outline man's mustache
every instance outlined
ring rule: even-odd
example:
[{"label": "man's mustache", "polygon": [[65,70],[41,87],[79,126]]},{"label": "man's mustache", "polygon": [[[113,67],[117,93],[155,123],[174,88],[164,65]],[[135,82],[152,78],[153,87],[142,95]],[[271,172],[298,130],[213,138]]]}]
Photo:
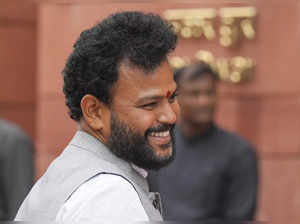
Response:
[{"label": "man's mustache", "polygon": [[175,124],[160,124],[162,125],[153,126],[155,127],[150,127],[150,128],[146,130],[145,136],[148,136],[150,133],[155,132],[163,132],[171,130],[170,131],[172,132],[175,126]]}]

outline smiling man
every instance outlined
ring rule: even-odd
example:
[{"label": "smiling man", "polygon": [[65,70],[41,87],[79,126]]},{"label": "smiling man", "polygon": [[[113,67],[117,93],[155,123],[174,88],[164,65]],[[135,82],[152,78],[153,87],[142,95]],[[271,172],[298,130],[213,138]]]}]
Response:
[{"label": "smiling man", "polygon": [[62,153],[49,167],[46,172],[36,184],[23,203],[17,215],[16,220],[29,220],[56,221],[60,223],[94,223],[105,220],[139,221],[162,220],[159,210],[160,204],[158,200],[151,201],[158,195],[149,192],[146,179],[148,169],[159,169],[172,161],[175,154],[173,138],[173,130],[179,111],[176,97],[177,89],[172,70],[167,61],[167,56],[176,46],[177,38],[171,26],[156,15],[137,12],[123,12],[114,14],[92,28],[81,33],[67,62],[63,72],[64,80],[64,91],[71,118],[77,122],[79,129],[69,144]]}]

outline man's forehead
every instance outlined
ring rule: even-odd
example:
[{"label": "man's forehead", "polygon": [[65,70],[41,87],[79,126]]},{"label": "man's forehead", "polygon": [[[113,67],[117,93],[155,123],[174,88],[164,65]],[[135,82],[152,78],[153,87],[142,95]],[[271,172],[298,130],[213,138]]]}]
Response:
[{"label": "man's forehead", "polygon": [[[127,63],[121,63],[118,70],[119,70],[118,80],[125,80],[129,81],[133,80],[134,81],[141,76],[145,75],[149,75],[150,74],[146,74],[141,68],[138,68],[138,67],[126,62]],[[140,76],[136,75],[139,74]]]},{"label": "man's forehead", "polygon": [[172,94],[176,89],[176,84],[174,80],[172,69],[169,66],[169,64],[163,64],[151,73],[146,73],[141,69],[137,67],[131,66],[127,64],[121,64],[119,70],[119,78],[116,84],[115,89],[117,93],[118,97],[125,98],[129,97],[133,100],[138,99],[156,97],[165,97]]},{"label": "man's forehead", "polygon": [[155,87],[153,88],[143,89],[138,93],[137,97],[140,98],[148,98],[158,96],[165,97],[169,98],[177,88],[177,86],[175,82],[172,83],[164,88],[163,89],[158,87],[156,89]]},{"label": "man's forehead", "polygon": [[181,83],[180,88],[182,92],[191,91],[203,91],[212,90],[216,89],[216,86],[214,82],[210,80],[197,79],[192,82],[188,81],[184,83]]},{"label": "man's forehead", "polygon": [[137,66],[133,65],[129,63],[121,63],[119,67],[119,72],[118,81],[128,84],[138,85],[145,86],[153,84],[157,84],[157,82],[163,82],[164,84],[173,82],[174,81],[173,72],[170,66],[166,61],[152,71],[148,72]]},{"label": "man's forehead", "polygon": [[141,66],[136,65],[131,62],[127,60],[124,60],[118,67],[119,72],[119,76],[121,75],[123,79],[125,78],[129,79],[136,76],[132,76],[132,74],[138,74],[150,77],[157,73],[158,72],[164,71],[165,72],[172,72],[172,71],[171,67],[167,61],[163,62],[159,65],[155,67],[151,70],[147,70],[145,69]]},{"label": "man's forehead", "polygon": [[192,81],[188,80],[187,81],[181,82],[181,87],[194,87],[201,86],[212,85],[214,84],[214,80],[208,77],[200,77],[202,78],[198,78]]}]

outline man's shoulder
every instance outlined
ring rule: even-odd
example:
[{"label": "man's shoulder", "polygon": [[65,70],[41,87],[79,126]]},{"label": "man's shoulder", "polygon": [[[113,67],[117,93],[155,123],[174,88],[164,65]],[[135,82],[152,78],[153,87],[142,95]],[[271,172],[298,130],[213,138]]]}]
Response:
[{"label": "man's shoulder", "polygon": [[28,139],[28,137],[25,133],[20,127],[13,123],[3,119],[0,119],[0,136],[7,136],[15,138],[24,139]]},{"label": "man's shoulder", "polygon": [[[94,150],[90,150],[80,144],[74,144],[74,137],[62,151],[60,155],[53,160],[48,167],[43,177],[54,182],[61,181],[65,181],[68,179],[73,179],[78,185],[84,182],[90,178],[100,173],[116,173],[122,175],[124,175],[121,169],[115,164],[111,161],[106,160],[105,158],[101,157],[101,154],[96,154]],[[74,180],[74,173],[76,173],[76,177]],[[102,150],[102,148],[98,148],[98,150]]]},{"label": "man's shoulder", "polygon": [[1,147],[0,154],[1,152],[1,157],[5,157],[9,156],[14,155],[17,153],[21,153],[21,155],[25,155],[25,154],[29,155],[33,153],[34,151],[34,144],[32,139],[20,128],[15,124],[5,120],[1,119],[0,120],[0,139]]},{"label": "man's shoulder", "polygon": [[217,126],[216,127],[218,134],[218,136],[230,144],[231,148],[237,149],[239,152],[244,151],[244,152],[251,151],[255,151],[255,147],[252,144],[252,143],[242,136],[238,134],[233,131]]}]

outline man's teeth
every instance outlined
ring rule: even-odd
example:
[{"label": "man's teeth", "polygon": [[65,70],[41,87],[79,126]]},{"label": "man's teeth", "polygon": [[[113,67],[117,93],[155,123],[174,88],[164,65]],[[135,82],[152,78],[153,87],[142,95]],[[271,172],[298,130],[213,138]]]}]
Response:
[{"label": "man's teeth", "polygon": [[158,137],[165,137],[169,136],[169,131],[164,131],[166,132],[153,132],[149,135],[151,136]]}]

